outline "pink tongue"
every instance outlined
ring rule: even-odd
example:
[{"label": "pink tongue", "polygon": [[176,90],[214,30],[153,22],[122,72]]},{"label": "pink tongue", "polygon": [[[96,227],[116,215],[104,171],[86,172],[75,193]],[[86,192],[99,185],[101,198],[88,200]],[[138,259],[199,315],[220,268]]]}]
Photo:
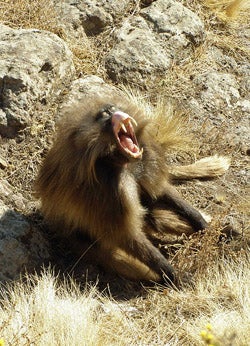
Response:
[{"label": "pink tongue", "polygon": [[120,139],[122,146],[127,148],[132,152],[134,153],[138,151],[138,148],[137,147],[133,142],[131,138],[124,135],[123,134],[120,138]]}]

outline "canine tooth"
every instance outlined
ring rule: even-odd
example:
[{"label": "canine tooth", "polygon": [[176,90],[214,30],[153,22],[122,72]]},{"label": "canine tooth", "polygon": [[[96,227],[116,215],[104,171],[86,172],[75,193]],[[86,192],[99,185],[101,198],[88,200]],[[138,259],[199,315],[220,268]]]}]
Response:
[{"label": "canine tooth", "polygon": [[129,115],[129,119],[136,127],[137,125],[137,123],[135,119],[130,116]]},{"label": "canine tooth", "polygon": [[126,133],[127,133],[127,130],[123,122],[121,125],[122,130]]}]

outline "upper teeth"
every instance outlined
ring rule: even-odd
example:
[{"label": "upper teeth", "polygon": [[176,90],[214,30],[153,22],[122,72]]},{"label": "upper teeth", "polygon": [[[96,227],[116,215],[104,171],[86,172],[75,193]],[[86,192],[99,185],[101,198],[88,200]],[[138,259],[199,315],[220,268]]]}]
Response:
[{"label": "upper teeth", "polygon": [[130,116],[129,115],[129,118],[132,122],[132,124],[133,122],[136,127],[137,125],[137,123],[135,119]]},{"label": "upper teeth", "polygon": [[125,123],[121,123],[121,127],[124,132],[127,133],[127,130],[124,124]]}]

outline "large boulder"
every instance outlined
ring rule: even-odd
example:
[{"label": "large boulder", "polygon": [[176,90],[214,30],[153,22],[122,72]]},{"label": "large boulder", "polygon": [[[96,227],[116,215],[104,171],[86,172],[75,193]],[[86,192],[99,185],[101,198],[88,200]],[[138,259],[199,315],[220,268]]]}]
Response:
[{"label": "large boulder", "polygon": [[141,10],[138,16],[132,16],[124,21],[123,25],[116,33],[116,43],[106,58],[106,68],[109,75],[113,80],[126,80],[138,83],[143,83],[145,76],[160,75],[164,75],[170,67],[173,62],[178,63],[185,59],[192,53],[193,47],[202,43],[204,39],[204,25],[197,15],[179,3],[173,0],[157,0],[147,7]]},{"label": "large boulder", "polygon": [[183,58],[183,49],[187,48],[187,55],[191,44],[198,45],[202,43],[204,38],[204,25],[198,16],[193,12],[185,7],[180,3],[174,0],[157,0],[148,7],[140,11],[140,14],[149,24],[152,30],[158,34],[163,42],[166,44],[166,48],[171,56],[178,60]]},{"label": "large boulder", "polygon": [[57,36],[51,33],[34,29],[22,29],[16,30],[0,24],[0,134],[10,137],[14,137],[19,130],[30,124],[32,113],[37,105],[37,103],[46,104],[51,95],[57,95],[64,84],[69,82],[74,73],[74,68],[72,59],[72,55],[66,44]]},{"label": "large boulder", "polygon": [[11,280],[18,278],[20,274],[26,271],[33,271],[39,268],[43,263],[49,259],[48,244],[44,237],[42,235],[24,216],[8,207],[0,199],[0,281]]},{"label": "large boulder", "polygon": [[132,17],[127,21],[126,21],[122,27],[117,33],[117,42],[114,47],[107,56],[105,64],[109,77],[114,80],[118,81],[129,80],[141,84],[146,76],[150,74],[154,74],[156,75],[166,71],[171,67],[171,59],[161,44],[161,40],[152,32],[147,22],[142,17]]}]

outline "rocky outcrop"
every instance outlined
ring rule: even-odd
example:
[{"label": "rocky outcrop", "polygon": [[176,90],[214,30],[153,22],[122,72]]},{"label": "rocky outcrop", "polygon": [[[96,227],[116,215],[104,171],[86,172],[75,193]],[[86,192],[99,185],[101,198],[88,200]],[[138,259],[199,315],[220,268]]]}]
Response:
[{"label": "rocky outcrop", "polygon": [[22,195],[21,193],[12,191],[14,190],[12,186],[4,179],[0,179],[0,200],[1,200],[7,204],[11,205],[18,210],[24,210],[28,202]]},{"label": "rocky outcrop", "polygon": [[108,74],[112,79],[120,82],[125,80],[130,81],[136,81],[142,84],[145,77],[151,74],[155,76],[166,72],[169,68],[171,64],[171,60],[161,44],[149,27],[147,22],[142,17],[132,17],[127,21],[117,33],[116,38],[117,41],[114,47],[107,56],[105,64]]},{"label": "rocky outcrop", "polygon": [[50,96],[60,93],[60,88],[72,78],[74,71],[72,59],[72,54],[64,42],[57,36],[51,33],[33,29],[25,30],[16,30],[0,24],[0,134],[10,137],[14,137],[19,130],[27,126],[30,122],[37,103],[46,104]]},{"label": "rocky outcrop", "polygon": [[[184,48],[188,48],[191,44],[198,45],[203,42],[204,36],[204,26],[201,20],[196,14],[185,7],[180,3],[174,0],[158,0],[146,8],[141,10],[140,15],[149,23],[152,30],[158,34],[161,39],[165,42],[166,48],[170,53],[174,57],[178,60],[178,54]],[[188,54],[189,49],[187,49],[186,54]]]},{"label": "rocky outcrop", "polygon": [[238,90],[239,88],[237,81],[234,75],[227,73],[219,73],[215,71],[214,72],[210,72],[199,75],[194,78],[194,84],[197,85],[200,90],[199,94],[203,107],[209,111],[213,112],[217,109],[226,107],[231,108],[235,105],[240,98],[240,95]]},{"label": "rocky outcrop", "polygon": [[[82,27],[87,35],[96,35],[109,28],[112,33],[115,27],[115,43],[105,60],[105,65],[109,76],[114,80],[122,80],[131,81],[143,84],[143,79],[151,74],[158,75],[164,74],[170,67],[172,62],[180,62],[189,56],[192,51],[192,47],[200,44],[203,40],[205,35],[203,23],[196,14],[191,11],[175,0],[162,0],[141,2],[141,10],[137,5],[132,12],[132,15],[126,18],[123,14],[132,4],[126,1],[117,0],[108,2],[103,0],[99,1],[85,0],[72,2],[65,0],[59,3],[55,2],[58,14],[64,26],[68,28],[68,32],[72,32],[72,27],[77,33]],[[144,3],[148,6],[143,7]]]},{"label": "rocky outcrop", "polygon": [[203,40],[205,35],[203,24],[197,15],[183,6],[183,5],[173,0],[158,0],[153,3],[139,12],[139,16],[131,17],[125,20],[121,28],[116,33],[116,43],[106,59],[106,66],[108,74],[112,79],[117,81],[125,80],[142,83],[145,76],[150,76],[164,75],[170,67],[173,62],[179,63],[188,57],[192,51],[192,47],[200,44]]}]

